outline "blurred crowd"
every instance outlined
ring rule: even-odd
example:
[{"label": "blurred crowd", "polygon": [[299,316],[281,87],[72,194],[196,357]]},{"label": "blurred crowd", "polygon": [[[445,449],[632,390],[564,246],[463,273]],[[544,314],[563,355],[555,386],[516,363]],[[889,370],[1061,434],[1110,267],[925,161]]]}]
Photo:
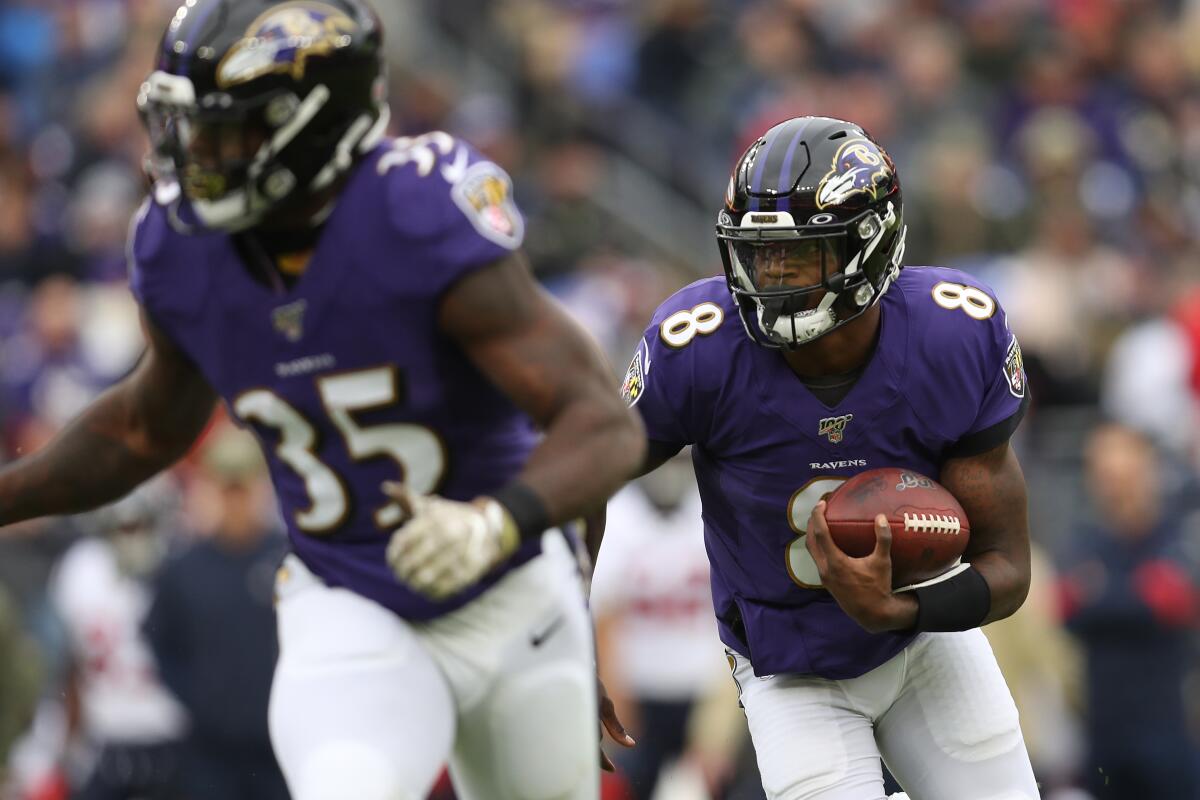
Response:
[{"label": "blurred crowd", "polygon": [[[816,113],[859,121],[893,154],[904,184],[909,264],[960,266],[993,285],[1022,344],[1035,404],[1016,441],[1030,485],[1036,584],[1022,613],[987,629],[1015,695],[1046,797],[1145,800],[1195,800],[1200,693],[1196,638],[1200,609],[1200,54],[1200,1],[1169,0],[377,0],[387,32],[395,133],[445,129],[468,139],[511,172],[528,222],[527,248],[536,272],[622,365],[656,304],[685,282],[720,271],[712,228],[733,161],[754,136],[785,117]],[[181,780],[190,798],[284,797],[260,724],[273,648],[269,582],[282,543],[260,463],[226,423],[217,423],[202,448],[171,476],[101,514],[31,523],[0,537],[0,798],[170,797]],[[0,5],[0,461],[34,450],[138,357],[142,337],[125,282],[125,231],[145,189],[141,165],[146,143],[133,104],[173,0],[10,0]],[[609,534],[618,576],[646,568],[632,594],[598,582],[597,625],[607,648],[601,667],[643,747],[619,758],[623,776],[606,785],[606,796],[684,800],[756,798],[754,764],[706,606],[703,554],[686,469],[626,490]],[[663,630],[673,637],[676,671],[661,675]]]}]

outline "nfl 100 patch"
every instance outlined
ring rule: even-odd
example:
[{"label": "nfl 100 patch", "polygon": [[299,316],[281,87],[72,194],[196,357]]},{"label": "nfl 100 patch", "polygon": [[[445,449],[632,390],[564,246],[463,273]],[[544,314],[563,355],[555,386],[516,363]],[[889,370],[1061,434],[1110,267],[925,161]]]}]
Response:
[{"label": "nfl 100 patch", "polygon": [[840,415],[840,416],[819,419],[818,431],[818,435],[826,436],[831,443],[836,444],[841,442],[844,438],[844,434],[846,426],[853,418],[853,414]]},{"label": "nfl 100 patch", "polygon": [[303,322],[307,304],[306,300],[302,299],[276,308],[272,312],[272,321],[274,329],[290,342],[298,342],[303,336]]}]

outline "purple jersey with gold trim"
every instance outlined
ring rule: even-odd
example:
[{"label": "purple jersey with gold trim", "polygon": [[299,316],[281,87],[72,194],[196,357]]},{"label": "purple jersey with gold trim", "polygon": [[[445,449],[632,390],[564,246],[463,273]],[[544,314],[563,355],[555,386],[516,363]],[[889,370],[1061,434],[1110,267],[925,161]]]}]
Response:
[{"label": "purple jersey with gold trim", "polygon": [[982,452],[1009,439],[1027,404],[1019,347],[992,292],[971,276],[951,268],[905,268],[881,300],[881,331],[877,348],[857,382],[835,407],[825,406],[791,370],[780,353],[753,343],[744,331],[724,278],[709,278],[683,288],[659,307],[625,376],[624,395],[641,412],[649,439],[671,445],[691,445],[701,493],[706,544],[712,564],[713,597],[722,641],[751,659],[756,674],[803,673],[839,679],[861,675],[890,659],[914,638],[908,633],[869,634],[844,613],[824,588],[802,538],[810,511],[821,496],[855,474],[879,467],[907,467],[937,479],[946,458]]},{"label": "purple jersey with gold trim", "polygon": [[351,589],[410,619],[431,618],[463,604],[538,551],[538,542],[527,543],[510,563],[468,591],[441,603],[411,592],[392,575],[384,551],[401,514],[379,489],[383,481],[404,479],[413,489],[463,501],[496,489],[518,474],[537,440],[530,421],[478,371],[436,324],[440,297],[458,278],[509,255],[521,242],[523,227],[504,172],[446,133],[384,142],[355,166],[324,228],[305,271],[290,289],[272,289],[252,277],[229,234],[183,235],[170,227],[167,208],[148,202],[136,221],[131,244],[131,286],[152,321],[189,356],[239,421],[249,424],[261,441],[294,552],[328,584]]}]

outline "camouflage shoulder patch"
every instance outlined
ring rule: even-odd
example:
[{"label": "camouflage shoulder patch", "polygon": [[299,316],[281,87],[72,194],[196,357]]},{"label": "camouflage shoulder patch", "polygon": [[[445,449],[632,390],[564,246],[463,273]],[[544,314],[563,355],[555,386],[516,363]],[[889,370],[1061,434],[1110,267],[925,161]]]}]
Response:
[{"label": "camouflage shoulder patch", "polygon": [[524,221],[512,197],[511,179],[501,168],[490,162],[482,161],[467,168],[451,189],[452,198],[482,236],[508,249],[516,249],[522,243],[524,231]]}]

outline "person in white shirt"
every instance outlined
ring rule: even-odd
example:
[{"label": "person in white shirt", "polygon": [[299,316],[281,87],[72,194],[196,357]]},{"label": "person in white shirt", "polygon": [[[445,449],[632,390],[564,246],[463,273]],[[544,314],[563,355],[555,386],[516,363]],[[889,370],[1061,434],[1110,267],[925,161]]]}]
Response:
[{"label": "person in white shirt", "polygon": [[72,666],[71,695],[78,703],[78,733],[96,751],[94,766],[76,795],[79,800],[126,800],[134,797],[152,800],[174,798],[175,746],[187,727],[186,712],[159,680],[152,655],[140,629],[150,601],[147,579],[160,562],[168,487],[156,481],[96,516],[106,535],[81,540],[65,553],[52,578],[49,597],[64,627]]}]

